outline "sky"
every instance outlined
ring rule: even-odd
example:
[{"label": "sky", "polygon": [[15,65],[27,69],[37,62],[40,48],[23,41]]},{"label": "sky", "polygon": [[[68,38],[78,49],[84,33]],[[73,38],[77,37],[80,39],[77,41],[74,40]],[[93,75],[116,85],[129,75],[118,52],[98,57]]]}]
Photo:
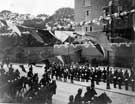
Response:
[{"label": "sky", "polygon": [[50,15],[51,15],[58,9],[64,7],[69,7],[74,8],[74,0],[0,0],[0,11],[5,10],[9,10],[13,12],[25,14],[29,13],[35,15],[44,13]]}]

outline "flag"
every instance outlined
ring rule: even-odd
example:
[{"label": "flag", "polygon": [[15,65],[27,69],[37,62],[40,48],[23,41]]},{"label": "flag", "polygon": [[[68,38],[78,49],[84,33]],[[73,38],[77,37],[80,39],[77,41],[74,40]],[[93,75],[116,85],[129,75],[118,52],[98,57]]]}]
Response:
[{"label": "flag", "polygon": [[57,42],[55,41],[59,41],[58,40],[53,33],[54,32],[52,32],[48,30],[44,30],[38,29],[38,33],[41,38],[43,39],[46,44],[50,45],[50,46],[55,44]]},{"label": "flag", "polygon": [[42,43],[44,43],[43,39],[42,39],[36,31],[37,30],[30,30],[32,36],[38,41]]},{"label": "flag", "polygon": [[8,26],[6,21],[4,20],[0,20],[1,21],[3,25]]},{"label": "flag", "polygon": [[62,42],[65,42],[66,40],[69,36],[69,35],[62,31],[55,31],[55,37]]},{"label": "flag", "polygon": [[11,27],[12,31],[16,33],[20,36],[21,36],[21,32],[20,31],[15,24],[11,23],[10,21],[6,21],[6,22],[10,29]]},{"label": "flag", "polygon": [[64,60],[63,60],[62,56],[56,56],[58,60],[59,59],[62,63],[63,64],[64,64]]},{"label": "flag", "polygon": [[105,57],[106,56],[104,48],[99,44],[94,42],[94,41],[91,40],[90,42],[94,45],[99,52]]},{"label": "flag", "polygon": [[20,67],[22,70],[22,71],[26,73],[26,71],[23,65],[20,65]]},{"label": "flag", "polygon": [[111,45],[107,38],[106,34],[104,33],[106,32],[102,32],[98,31],[99,32],[88,32],[86,33],[86,37],[91,40],[94,41],[102,46],[105,50],[110,51],[112,51]]}]

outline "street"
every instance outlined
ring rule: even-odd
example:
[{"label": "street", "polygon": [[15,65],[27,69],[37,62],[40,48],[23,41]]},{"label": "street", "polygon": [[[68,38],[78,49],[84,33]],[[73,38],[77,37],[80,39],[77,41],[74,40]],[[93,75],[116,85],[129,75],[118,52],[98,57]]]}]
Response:
[{"label": "street", "polygon": [[[72,84],[69,82],[57,81],[57,86],[56,95],[53,96],[53,104],[67,104],[68,102],[68,100],[70,95],[74,95],[74,97],[77,93],[77,91],[80,87],[83,91],[82,97],[83,95],[84,94],[86,90],[86,86],[84,85],[90,85],[88,81],[87,83],[85,82],[80,82],[76,83],[78,82]],[[125,91],[125,89],[123,89],[120,91],[119,91],[118,87],[115,91],[115,92],[113,91],[108,90],[110,91],[105,90],[105,88],[103,88],[103,84],[101,82],[99,86],[96,86],[99,88],[96,88],[96,90],[98,94],[98,97],[101,93],[106,92],[109,97],[111,98],[112,102],[111,104],[135,104],[135,96],[131,96],[130,95],[130,91]],[[41,79],[42,75],[44,72],[44,71],[43,67],[37,67],[33,66],[33,71],[34,73],[38,73],[39,79]],[[18,69],[19,69],[19,70],[21,74],[21,76],[26,76],[26,73],[25,73],[19,68],[17,64],[15,65],[13,65],[13,67],[15,70]],[[28,73],[28,67],[29,66],[25,65],[26,70]],[[123,92],[125,94],[118,93],[116,92]],[[7,66],[6,65],[3,67],[7,69]],[[135,92],[132,92],[133,94],[134,95]],[[100,87],[101,85],[101,89]]]},{"label": "street", "polygon": [[[68,99],[70,95],[74,95],[75,96],[77,92],[77,91],[80,87],[83,91],[84,94],[86,90],[86,87],[81,86],[68,83],[64,83],[64,82],[57,81],[57,91],[56,95],[53,96],[53,104],[66,104],[68,103]],[[128,96],[115,93],[110,92],[106,92],[109,97],[111,98],[112,102],[111,104],[135,104],[135,97],[132,97]],[[99,95],[105,91],[101,90],[97,90],[96,88],[96,90],[98,94]],[[83,97],[83,94],[82,95]]]}]

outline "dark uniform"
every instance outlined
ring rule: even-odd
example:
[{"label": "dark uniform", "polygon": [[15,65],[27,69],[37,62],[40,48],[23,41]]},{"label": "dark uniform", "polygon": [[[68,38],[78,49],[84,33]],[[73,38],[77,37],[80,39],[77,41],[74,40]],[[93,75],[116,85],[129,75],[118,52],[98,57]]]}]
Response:
[{"label": "dark uniform", "polygon": [[34,75],[32,79],[32,86],[34,89],[38,89],[38,78],[39,80],[38,75],[37,73],[35,74]]},{"label": "dark uniform", "polygon": [[27,74],[28,79],[31,79],[33,76],[33,70],[30,68],[28,73]]},{"label": "dark uniform", "polygon": [[18,69],[14,72],[14,75],[15,79],[19,79],[20,77],[20,73]]},{"label": "dark uniform", "polygon": [[121,88],[123,80],[123,75],[122,68],[119,73],[118,71],[118,81],[119,89],[123,89]]},{"label": "dark uniform", "polygon": [[70,69],[70,77],[71,83],[73,83],[74,77],[74,70],[72,69]]},{"label": "dark uniform", "polygon": [[113,76],[113,80],[114,88],[116,88],[118,75],[118,71],[116,70],[115,69]]},{"label": "dark uniform", "polygon": [[109,66],[107,66],[107,76],[106,74],[107,78],[107,81],[106,79],[107,85],[107,87],[105,88],[110,89],[110,73]]},{"label": "dark uniform", "polygon": [[13,65],[10,65],[8,73],[8,80],[10,80],[10,81],[14,79],[14,70],[12,66]]},{"label": "dark uniform", "polygon": [[95,86],[95,76],[94,72],[92,72],[91,79],[91,88],[94,88]]},{"label": "dark uniform", "polygon": [[67,81],[68,75],[68,69],[65,69],[64,74],[64,80]]},{"label": "dark uniform", "polygon": [[135,91],[135,73],[131,73],[131,74],[130,78],[131,82],[132,91]]},{"label": "dark uniform", "polygon": [[103,80],[103,82],[106,82],[106,72],[107,72],[105,68],[104,69],[102,72]]},{"label": "dark uniform", "polygon": [[43,74],[43,77],[40,81],[40,85],[41,85],[45,86],[49,84],[51,80],[47,74]]},{"label": "dark uniform", "polygon": [[3,67],[3,65],[1,65],[0,74],[0,75],[5,73],[5,71]]},{"label": "dark uniform", "polygon": [[124,74],[124,78],[125,86],[125,90],[128,90],[129,76],[129,74],[127,70],[126,70]]}]

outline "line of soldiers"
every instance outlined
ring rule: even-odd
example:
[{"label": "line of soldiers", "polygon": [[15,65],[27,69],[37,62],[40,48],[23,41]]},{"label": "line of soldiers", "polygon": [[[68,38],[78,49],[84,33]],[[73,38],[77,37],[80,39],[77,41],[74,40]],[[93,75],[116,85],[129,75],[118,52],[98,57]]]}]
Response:
[{"label": "line of soldiers", "polygon": [[92,67],[89,65],[69,65],[65,66],[60,64],[53,64],[51,67],[51,73],[52,79],[55,75],[56,79],[62,80],[63,77],[64,81],[67,81],[67,79],[70,79],[72,84],[74,80],[81,81],[87,81],[85,82],[91,81],[91,87],[94,87],[95,85],[94,83],[95,81],[98,86],[99,84],[99,82],[102,81],[106,83],[107,83],[107,89],[110,89],[110,84],[112,83],[114,86],[114,88],[117,88],[117,84],[119,89],[122,89],[121,85],[125,85],[125,89],[128,90],[128,87],[131,86],[133,92],[134,90],[135,92],[135,74],[131,69],[130,73],[128,70],[116,69],[114,69],[114,70],[108,66],[109,67],[104,67],[103,70],[101,68],[97,67]]}]

